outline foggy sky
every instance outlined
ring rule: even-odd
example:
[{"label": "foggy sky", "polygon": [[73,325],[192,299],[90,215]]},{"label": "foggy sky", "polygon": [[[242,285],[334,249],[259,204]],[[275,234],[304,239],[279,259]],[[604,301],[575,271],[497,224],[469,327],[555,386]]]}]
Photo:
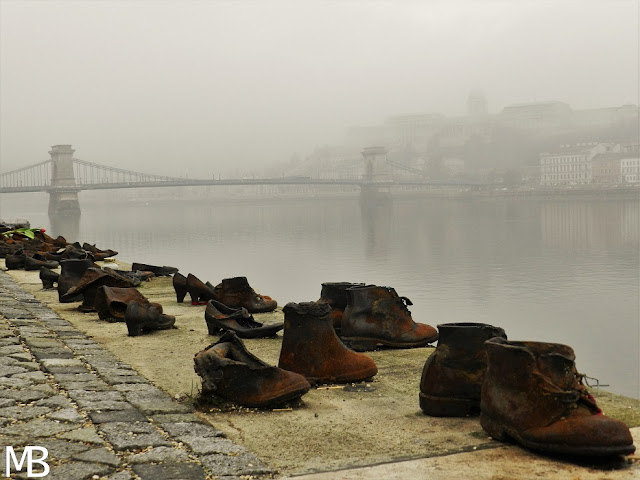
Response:
[{"label": "foggy sky", "polygon": [[576,109],[638,104],[640,3],[636,0],[478,1],[194,1],[178,0],[24,1],[0,0],[0,172],[48,159],[51,144],[72,144],[79,159],[151,173],[210,178],[212,173],[233,176],[289,159],[294,152],[304,157],[317,146],[340,143],[348,126],[380,124],[391,115],[438,112],[448,115],[464,115],[468,93],[474,88],[484,91],[492,114],[510,104],[550,100],[564,101]]}]

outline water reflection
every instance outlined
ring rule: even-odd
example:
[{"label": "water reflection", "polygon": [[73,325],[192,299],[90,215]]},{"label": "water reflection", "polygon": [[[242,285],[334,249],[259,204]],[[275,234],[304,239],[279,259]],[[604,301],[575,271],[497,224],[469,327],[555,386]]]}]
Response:
[{"label": "water reflection", "polygon": [[360,207],[362,226],[365,238],[365,254],[374,260],[378,261],[386,259],[388,254],[392,224],[393,207],[391,203],[387,202],[386,203],[374,204],[361,203]]},{"label": "water reflection", "polygon": [[51,227],[51,231],[50,235],[54,238],[61,235],[71,242],[79,240],[80,222],[81,215],[79,214],[55,215],[49,215],[49,222]]}]

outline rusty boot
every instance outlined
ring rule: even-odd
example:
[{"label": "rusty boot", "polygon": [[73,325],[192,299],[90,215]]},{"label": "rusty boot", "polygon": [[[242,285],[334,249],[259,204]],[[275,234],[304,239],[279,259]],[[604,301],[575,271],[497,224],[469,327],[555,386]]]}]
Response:
[{"label": "rusty boot", "polygon": [[635,450],[629,429],[625,424],[604,415],[582,383],[582,376],[576,371],[574,351],[567,345],[538,342],[516,342],[497,337],[487,341],[488,365],[482,389],[480,422],[484,430],[496,440],[512,439],[526,448],[543,452],[576,456],[607,456],[632,454]]},{"label": "rusty boot", "polygon": [[260,313],[273,311],[277,306],[277,302],[270,297],[258,294],[250,286],[246,277],[235,277],[231,278],[223,279],[221,283],[215,287],[215,299],[227,306],[236,308],[245,307],[249,313]]},{"label": "rusty boot", "polygon": [[194,359],[196,373],[202,377],[202,394],[217,396],[231,402],[248,407],[261,408],[275,407],[289,401],[300,397],[309,391],[310,385],[303,375],[267,364],[247,351],[242,341],[232,332],[226,332],[218,341],[197,354]]},{"label": "rusty boot", "polygon": [[373,350],[380,345],[395,348],[408,348],[421,347],[438,340],[438,334],[435,328],[426,324],[415,323],[407,306],[412,304],[408,298],[398,296],[394,288],[368,285],[348,289],[349,302],[342,319],[341,337],[345,343],[357,351]]},{"label": "rusty boot", "polygon": [[341,328],[341,324],[344,311],[348,303],[348,296],[347,289],[358,286],[363,286],[365,283],[335,282],[326,282],[322,284],[321,295],[318,301],[320,303],[326,303],[331,307],[330,316],[331,317],[334,329],[338,332]]},{"label": "rusty boot", "polygon": [[480,411],[481,389],[486,369],[487,359],[485,341],[495,337],[507,337],[502,328],[480,323],[451,323],[438,325],[439,337],[437,348],[427,359],[422,372],[419,398],[421,410],[426,414],[433,416],[466,416]]},{"label": "rusty boot", "polygon": [[134,281],[128,278],[118,274],[111,269],[104,269],[92,267],[86,270],[77,284],[70,289],[61,298],[63,302],[75,298],[78,294],[82,294],[83,298],[82,304],[78,308],[79,311],[86,313],[96,311],[95,304],[95,299],[98,288],[104,285],[112,287],[131,287],[137,285]]},{"label": "rusty boot", "polygon": [[95,308],[100,319],[111,322],[124,322],[126,309],[128,305],[131,301],[136,301],[142,304],[150,304],[149,300],[134,287],[112,287],[105,285],[101,285],[97,290],[95,296]]},{"label": "rusty boot", "polygon": [[324,383],[344,383],[365,380],[377,374],[377,368],[373,360],[366,355],[354,352],[345,346],[338,337],[333,328],[329,313],[331,309],[327,304],[315,302],[307,302],[297,303],[289,302],[283,309],[285,317],[283,338],[279,361],[280,368],[297,372],[305,376],[311,384]]},{"label": "rusty boot", "polygon": [[125,312],[125,320],[127,327],[129,336],[137,336],[145,332],[168,329],[173,328],[175,323],[175,317],[167,314],[163,314],[162,306],[156,303],[143,303],[133,300],[127,304]]},{"label": "rusty boot", "polygon": [[68,303],[82,300],[82,294],[79,294],[71,298],[63,299],[63,296],[73,287],[78,283],[87,269],[91,267],[97,267],[99,266],[89,259],[67,259],[60,262],[61,270],[58,282],[58,295],[60,303]]}]

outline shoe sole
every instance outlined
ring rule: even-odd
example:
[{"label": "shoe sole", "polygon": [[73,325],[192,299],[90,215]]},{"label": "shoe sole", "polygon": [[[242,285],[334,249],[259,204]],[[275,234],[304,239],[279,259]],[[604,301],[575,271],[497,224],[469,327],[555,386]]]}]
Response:
[{"label": "shoe sole", "polygon": [[441,397],[433,396],[420,392],[419,397],[420,408],[426,415],[440,417],[462,417],[480,414],[480,401],[478,400],[456,398],[454,397]]},{"label": "shoe sole", "polygon": [[353,350],[358,352],[374,350],[380,346],[403,349],[410,348],[416,348],[423,347],[438,340],[438,335],[415,342],[396,342],[388,340],[365,337],[341,337],[342,341]]},{"label": "shoe sole", "polygon": [[603,457],[625,455],[631,454],[635,452],[635,447],[633,444],[625,445],[607,446],[587,445],[575,445],[542,443],[533,441],[523,438],[517,430],[501,423],[493,419],[484,413],[481,413],[480,422],[482,427],[494,440],[503,441],[512,440],[526,448],[537,451],[542,452],[572,456],[594,456]]}]

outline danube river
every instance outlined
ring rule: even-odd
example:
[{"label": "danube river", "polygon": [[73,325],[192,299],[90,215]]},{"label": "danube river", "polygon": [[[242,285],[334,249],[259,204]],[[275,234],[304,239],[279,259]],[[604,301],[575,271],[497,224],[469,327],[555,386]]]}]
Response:
[{"label": "danube river", "polygon": [[391,286],[401,295],[411,299],[414,320],[434,325],[452,322],[483,322],[503,327],[511,340],[535,340],[569,344],[576,352],[578,370],[604,384],[612,391],[640,399],[640,204],[639,200],[511,198],[456,199],[418,198],[395,198],[391,206],[362,209],[356,196],[334,198],[271,199],[225,199],[205,198],[184,200],[163,194],[160,190],[141,199],[127,200],[115,192],[82,192],[82,216],[75,224],[48,218],[46,194],[1,195],[0,217],[7,219],[22,217],[56,235],[62,233],[68,240],[95,243],[98,247],[118,250],[123,261],[173,266],[216,284],[225,277],[246,276],[257,291],[274,297],[280,303],[318,300],[322,281],[349,281]]}]

